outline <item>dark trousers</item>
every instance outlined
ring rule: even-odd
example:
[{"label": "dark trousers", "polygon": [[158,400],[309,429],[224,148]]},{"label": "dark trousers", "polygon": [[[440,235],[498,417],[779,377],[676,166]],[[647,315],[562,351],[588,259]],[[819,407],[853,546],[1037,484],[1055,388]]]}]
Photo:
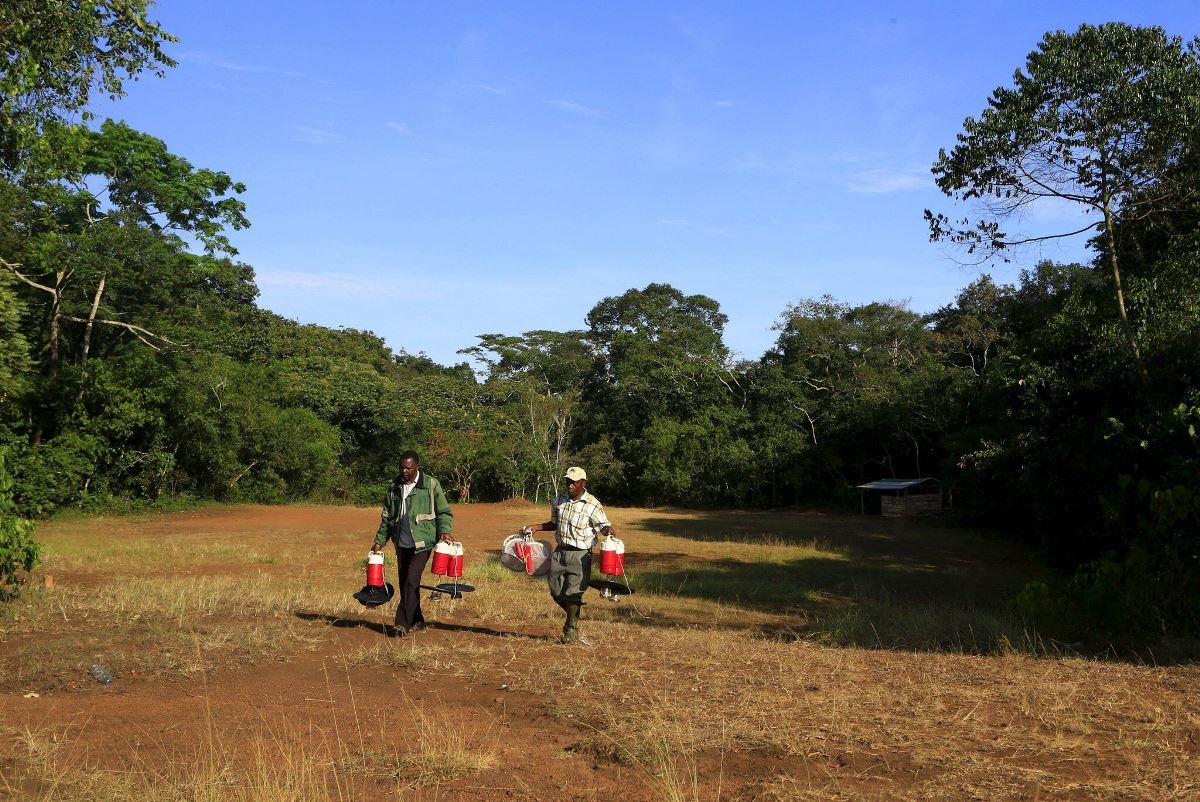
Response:
[{"label": "dark trousers", "polygon": [[410,630],[414,625],[425,622],[420,605],[420,580],[431,552],[426,550],[418,552],[413,548],[397,547],[399,596],[395,614],[395,626]]}]

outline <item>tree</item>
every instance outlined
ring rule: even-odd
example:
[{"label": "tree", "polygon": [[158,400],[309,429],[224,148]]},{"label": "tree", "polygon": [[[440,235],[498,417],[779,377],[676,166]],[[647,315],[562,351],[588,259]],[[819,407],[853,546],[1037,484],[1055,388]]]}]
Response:
[{"label": "tree", "polygon": [[14,402],[15,397],[24,389],[25,374],[29,366],[28,345],[20,326],[23,307],[11,285],[15,281],[6,275],[0,275],[0,411],[6,411],[6,407]]},{"label": "tree", "polygon": [[574,457],[576,415],[581,399],[583,382],[592,364],[593,356],[583,331],[558,332],[546,330],[533,330],[518,336],[487,334],[478,336],[479,344],[458,352],[472,356],[488,367],[488,384],[510,389],[509,420],[518,424],[511,433],[523,444],[523,450],[536,462],[538,474],[534,481],[534,499],[538,500],[545,486],[552,497],[557,495],[563,471]]},{"label": "tree", "polygon": [[85,2],[64,2],[60,0],[8,0],[0,5],[0,172],[22,168],[31,148],[37,146],[44,126],[86,109],[93,92],[97,90],[113,98],[124,95],[124,81],[134,79],[142,70],[153,70],[157,75],[176,63],[161,50],[164,43],[178,41],[147,17],[149,0],[89,0]]},{"label": "tree", "polygon": [[[1200,148],[1200,38],[1186,44],[1157,27],[1139,28],[1117,22],[1098,26],[1082,25],[1075,33],[1049,32],[1027,58],[1025,71],[1016,70],[1013,88],[997,87],[979,118],[967,118],[952,152],[941,151],[932,169],[940,189],[951,198],[977,203],[983,212],[980,221],[956,220],[925,210],[933,241],[950,241],[985,259],[1014,246],[1093,232],[1093,244],[1111,277],[1113,293],[1125,343],[1143,383],[1149,380],[1126,301],[1116,234],[1117,219],[1166,215],[1181,198],[1194,197],[1200,188],[1179,184],[1176,166]],[[1042,235],[1008,234],[1000,224],[1019,217],[1033,204],[1049,200],[1076,204],[1091,217],[1069,230]]]},{"label": "tree", "polygon": [[[831,489],[838,490],[883,470],[890,475],[926,475],[937,460],[939,440],[947,425],[946,388],[951,381],[924,318],[898,303],[878,302],[851,307],[827,296],[788,306],[776,327],[780,333],[775,347],[765,354],[756,379],[755,410],[760,419],[777,421],[764,432],[770,442],[792,437],[793,442],[774,445],[768,450],[813,459],[835,481]],[[788,429],[801,431],[809,442],[802,447]],[[796,472],[794,466],[781,466],[784,471]]]},{"label": "tree", "polygon": [[954,303],[941,308],[933,316],[937,349],[945,355],[948,364],[967,377],[967,395],[962,406],[964,417],[968,422],[974,410],[973,402],[983,396],[993,370],[993,364],[1003,350],[1010,333],[1008,327],[1015,288],[1010,285],[997,286],[991,278],[985,275],[961,290]]},{"label": "tree", "polygon": [[[741,415],[728,414],[728,406],[742,412],[746,398],[722,337],[727,317],[714,299],[703,295],[686,295],[669,284],[654,283],[600,301],[587,315],[588,338],[597,356],[585,385],[585,441],[597,443],[603,434],[609,434],[616,462],[624,465],[630,485],[660,501],[708,500],[717,477],[705,474],[707,454],[688,445],[706,438],[716,444],[715,424],[737,422],[721,447],[740,454]],[[669,473],[653,467],[667,463],[673,456],[678,457]],[[729,498],[725,490],[734,484],[721,476],[719,492]]]},{"label": "tree", "polygon": [[619,296],[602,299],[587,315],[588,336],[599,355],[598,374],[593,376],[608,393],[626,399],[644,415],[654,405],[681,411],[694,406],[714,389],[723,386],[728,389],[735,378],[728,362],[729,352],[723,342],[723,331],[728,318],[720,311],[718,301],[703,295],[687,296],[669,284],[651,283],[641,290],[632,289]]},{"label": "tree", "polygon": [[[0,219],[17,234],[0,238],[0,265],[43,298],[45,332],[41,340],[45,383],[53,387],[68,347],[81,372],[77,393],[81,393],[96,327],[111,327],[156,349],[171,341],[147,328],[151,320],[130,320],[126,309],[113,308],[112,297],[120,298],[123,291],[137,297],[150,296],[162,277],[154,273],[184,272],[201,264],[186,257],[185,234],[203,242],[211,260],[217,251],[233,252],[224,230],[247,227],[244,203],[235,196],[246,189],[223,172],[193,168],[188,161],[169,152],[161,140],[108,120],[95,132],[76,126],[49,126],[47,134],[64,144],[59,159],[59,180],[7,185],[0,207]],[[68,346],[66,328],[73,323],[77,333]],[[40,441],[44,427],[39,425],[32,439]],[[171,307],[169,300],[151,313]]]}]

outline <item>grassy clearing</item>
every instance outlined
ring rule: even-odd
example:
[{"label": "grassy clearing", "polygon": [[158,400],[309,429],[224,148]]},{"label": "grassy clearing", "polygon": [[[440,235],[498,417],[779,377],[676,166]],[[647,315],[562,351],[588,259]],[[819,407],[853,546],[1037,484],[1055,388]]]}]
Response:
[{"label": "grassy clearing", "polygon": [[[476,798],[548,798],[562,792],[520,784],[507,767],[528,760],[529,743],[514,742],[513,725],[536,744],[553,732],[563,746],[547,747],[554,773],[613,767],[624,800],[962,798],[1013,798],[1035,787],[1049,797],[1158,799],[1200,797],[1200,719],[1194,709],[1200,671],[1088,661],[1043,642],[1006,611],[1004,589],[1019,589],[1021,577],[1003,547],[943,528],[889,534],[874,530],[838,534],[842,522],[784,516],[615,511],[631,556],[630,578],[638,594],[617,604],[589,598],[582,625],[595,647],[566,650],[551,641],[562,621],[542,581],[509,571],[468,535],[467,577],[479,592],[425,604],[442,631],[404,640],[366,637],[338,649],[337,626],[380,635],[392,610],[364,611],[347,594],[362,581],[361,536],[336,532],[251,534],[200,528],[188,534],[188,571],[162,577],[145,520],[98,529],[85,548],[76,536],[50,530],[51,564],[78,574],[51,590],[34,588],[0,613],[0,685],[13,690],[87,691],[86,666],[100,660],[118,676],[197,681],[245,665],[265,674],[284,661],[319,661],[324,685],[303,721],[270,715],[256,707],[211,715],[190,731],[147,732],[143,745],[100,760],[80,745],[96,740],[95,722],[85,718],[65,727],[9,727],[0,756],[0,776],[17,799],[334,800],[368,798],[433,799],[432,789],[460,789]],[[361,699],[380,685],[435,690],[430,697],[388,692],[387,717],[368,716]],[[541,710],[529,723],[504,712],[511,708]],[[480,689],[467,702],[454,702],[451,689]],[[413,735],[400,744],[393,736],[400,721]]]},{"label": "grassy clearing", "polygon": [[[270,661],[299,646],[314,648],[318,640],[298,615],[332,620],[361,613],[345,590],[360,579],[364,554],[348,562],[346,543],[315,531],[283,532],[272,530],[234,536],[205,528],[168,538],[153,535],[158,519],[133,519],[125,530],[118,524],[99,527],[80,521],[48,532],[46,572],[81,572],[88,580],[47,591],[32,587],[18,604],[0,612],[0,626],[7,635],[83,631],[67,644],[44,638],[30,639],[16,655],[0,662],[0,681],[43,689],[99,660],[120,673],[189,675],[221,665]],[[805,531],[793,521],[765,519],[755,529],[746,516],[727,516],[702,525],[678,513],[658,513],[659,530],[632,524],[640,550],[630,564],[630,580],[639,593],[624,605],[591,604],[585,613],[590,620],[645,626],[699,626],[712,629],[737,629],[763,637],[872,648],[913,649],[977,654],[1042,653],[1046,647],[1002,606],[977,604],[955,590],[970,584],[971,576],[946,573],[941,565],[919,560],[884,560],[860,553],[862,542],[836,546]],[[544,596],[544,581],[509,571],[490,553],[470,562],[465,579],[481,591],[462,601],[441,600],[429,605],[436,615],[515,634],[531,626],[557,629],[560,613]],[[137,641],[137,650],[106,655],[106,644]],[[684,545],[678,530],[686,522],[686,535],[707,534]],[[202,660],[193,659],[189,645],[200,641]]]}]

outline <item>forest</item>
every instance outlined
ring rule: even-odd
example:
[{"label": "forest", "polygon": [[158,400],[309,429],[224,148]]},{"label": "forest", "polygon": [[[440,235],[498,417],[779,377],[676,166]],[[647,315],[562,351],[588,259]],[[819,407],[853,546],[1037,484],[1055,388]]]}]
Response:
[{"label": "forest", "polygon": [[161,47],[174,38],[151,19],[145,0],[111,0],[77,5],[17,0],[0,9],[0,531],[0,574],[10,594],[38,557],[35,520],[66,511],[128,510],[209,501],[379,503],[402,449],[415,448],[458,503],[519,497],[544,502],[558,491],[565,466],[586,465],[592,490],[608,503],[716,508],[858,507],[856,484],[885,477],[936,477],[952,489],[957,518],[1039,546],[1063,580],[1055,588],[1032,582],[1013,603],[1046,629],[1070,625],[1131,645],[1200,633],[1200,45],[1153,29],[1113,23],[1045,34],[1008,87],[999,87],[931,165],[948,207],[924,212],[931,238],[966,262],[1026,259],[1021,238],[1004,230],[1034,200],[1051,198],[1080,208],[1090,246],[1087,264],[1027,263],[1011,285],[978,272],[951,303],[928,315],[887,299],[855,306],[826,296],[786,304],[774,325],[775,344],[757,359],[735,360],[724,341],[719,300],[658,282],[599,299],[574,331],[463,332],[462,362],[449,366],[391,348],[371,331],[300,324],[258,306],[254,267],[238,260],[233,233],[252,223],[237,177],[191,163],[152,134],[88,114],[91,97],[121,95],[123,82],[173,66]]}]

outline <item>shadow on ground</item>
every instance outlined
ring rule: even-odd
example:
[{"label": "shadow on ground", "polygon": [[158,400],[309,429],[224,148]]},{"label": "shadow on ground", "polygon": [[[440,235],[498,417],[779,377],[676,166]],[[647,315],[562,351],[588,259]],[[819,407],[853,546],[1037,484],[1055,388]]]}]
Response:
[{"label": "shadow on ground", "polygon": [[[398,634],[394,625],[354,618],[348,618],[328,614],[303,611],[296,611],[295,616],[307,621],[322,621],[336,628],[361,628],[368,629],[384,636],[394,637]],[[554,641],[558,638],[547,635],[533,635],[527,633],[476,626],[461,625],[433,621],[427,622],[426,629],[431,630],[454,632],[465,632],[496,637],[541,641]]]},{"label": "shadow on ground", "polygon": [[[689,511],[678,516],[668,513],[638,521],[626,536],[626,570],[634,589],[666,596],[720,602],[774,616],[774,621],[750,620],[743,626],[723,615],[718,627],[759,631],[765,637],[804,638],[862,647],[990,652],[1014,647],[1026,650],[1028,634],[1010,612],[1010,601],[1029,580],[1046,578],[1047,571],[1030,550],[971,531],[926,521],[860,516],[830,516],[804,512],[753,513]],[[638,530],[669,539],[779,545],[781,560],[762,560],[762,549],[753,548],[753,556],[705,558],[683,551],[638,551]],[[677,626],[684,622],[661,614],[647,620],[630,611],[614,612],[617,617],[643,626]],[[798,557],[786,547],[815,545],[815,549]]]},{"label": "shadow on ground", "polygon": [[827,600],[871,599],[890,603],[939,604],[993,608],[1003,605],[1031,579],[1044,579],[1048,573],[1031,550],[968,530],[918,520],[881,518],[876,516],[833,516],[799,512],[782,512],[768,515],[718,511],[687,514],[686,518],[654,517],[640,522],[635,528],[667,537],[689,540],[800,545],[815,544],[822,554],[787,561],[757,562],[728,558],[704,561],[680,552],[636,552],[636,535],[627,539],[629,573],[640,573],[640,585],[648,590],[736,602],[764,609],[780,609]]}]

